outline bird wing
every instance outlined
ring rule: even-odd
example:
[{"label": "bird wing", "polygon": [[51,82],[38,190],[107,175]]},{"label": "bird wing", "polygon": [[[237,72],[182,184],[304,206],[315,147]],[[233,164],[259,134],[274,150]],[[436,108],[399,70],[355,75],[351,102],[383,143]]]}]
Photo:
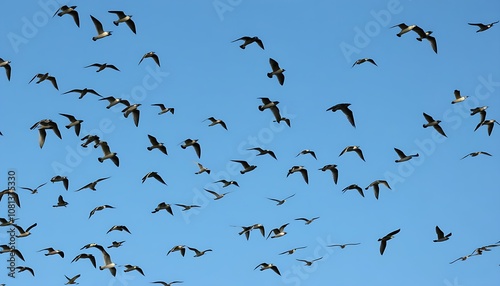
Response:
[{"label": "bird wing", "polygon": [[359,156],[364,162],[365,160],[361,149],[358,148],[354,150]]},{"label": "bird wing", "polygon": [[90,16],[96,29],[98,34],[100,34],[104,32],[103,27],[100,21],[95,18],[91,15]]},{"label": "bird wing", "polygon": [[436,54],[438,53],[437,44],[437,42],[435,38],[436,37],[428,36],[426,38],[430,43],[433,50]]},{"label": "bird wing", "polygon": [[407,156],[403,153],[404,152],[396,148],[394,148],[395,152],[397,153],[400,158],[403,158]]},{"label": "bird wing", "polygon": [[133,20],[130,19],[126,21],[126,23],[133,33],[136,34],[136,28],[135,24]]},{"label": "bird wing", "polygon": [[437,225],[435,229],[438,239],[440,239],[444,238],[444,234],[442,230],[441,230]]},{"label": "bird wing", "polygon": [[412,30],[418,34],[420,38],[426,38],[427,36],[427,35],[423,29],[418,26],[415,26]]},{"label": "bird wing", "polygon": [[434,127],[438,133],[439,133],[445,137],[447,137],[444,131],[440,125],[434,125]]},{"label": "bird wing", "polygon": [[258,38],[254,41],[260,46],[258,47],[261,47],[264,51],[264,46],[262,41]]},{"label": "bird wing", "polygon": [[197,154],[198,158],[201,158],[201,148],[199,144],[197,143],[195,143],[192,145],[195,150],[196,154]]},{"label": "bird wing", "polygon": [[110,13],[116,14],[118,18],[121,18],[119,19],[126,17],[125,13],[122,11],[107,11]]},{"label": "bird wing", "polygon": [[280,69],[279,65],[274,59],[270,58],[269,61],[270,64],[273,71],[273,72],[278,70]]},{"label": "bird wing", "polygon": [[151,135],[148,134],[148,136],[149,140],[152,145],[158,145],[159,143],[155,137]]},{"label": "bird wing", "polygon": [[346,116],[349,122],[350,122],[353,127],[357,127],[355,125],[353,113],[348,107],[349,106],[346,106],[342,108],[341,109]]},{"label": "bird wing", "polygon": [[433,117],[425,113],[423,113],[424,118],[426,119],[428,123],[430,123],[434,121],[434,119],[432,118]]},{"label": "bird wing", "polygon": [[382,239],[380,245],[380,253],[382,256],[384,252],[387,245],[387,241],[384,239]]}]

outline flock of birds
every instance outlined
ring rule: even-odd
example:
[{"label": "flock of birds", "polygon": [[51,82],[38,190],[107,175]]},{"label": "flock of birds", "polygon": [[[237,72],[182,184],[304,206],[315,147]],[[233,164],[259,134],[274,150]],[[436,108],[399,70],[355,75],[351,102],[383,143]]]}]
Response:
[{"label": "flock of birds", "polygon": [[[108,101],[107,109],[121,105],[123,116],[127,119],[131,114],[135,126],[139,127],[141,103],[131,103],[127,100],[110,96],[104,97],[92,88],[66,90],[63,94],[77,93],[80,100],[88,94],[96,95],[100,101]],[[140,266],[128,264],[122,265],[115,264],[107,249],[121,247],[125,241],[114,241],[106,247],[96,243],[85,244],[80,250],[96,249],[102,256],[103,264],[99,266],[99,270],[109,270],[112,276],[116,275],[118,266],[124,266],[124,272],[136,271],[142,275],[146,274]],[[103,156],[96,158],[101,163],[109,159],[117,168],[121,165],[117,152],[113,152],[109,144],[94,134],[87,134],[81,138],[83,148],[90,146],[102,149]],[[255,224],[247,226],[236,226],[243,228],[238,234],[250,239],[250,233],[257,229],[265,239],[276,239],[287,235],[286,228],[290,223],[286,223],[267,232],[263,224]],[[47,130],[51,130],[55,136],[62,140],[62,135],[57,122],[50,119],[41,119],[33,124],[29,129],[38,131],[38,144],[42,149],[46,141]],[[396,35],[400,37],[412,31],[418,35],[417,41],[428,40],[434,52],[437,53],[437,43],[431,31],[426,31],[418,26],[402,24],[394,25],[402,30]],[[270,109],[277,124],[283,122],[291,128],[291,120],[282,116],[278,107],[279,101],[274,101],[266,97],[260,97],[261,104],[257,108],[262,112]],[[392,189],[387,180],[375,180],[364,188],[354,184],[344,187],[341,192],[355,190],[364,198],[364,191],[373,188],[375,198],[379,199],[380,185]],[[480,113],[480,119],[474,131],[483,126],[487,126],[487,134],[491,135],[495,124],[500,123],[493,119],[486,119],[486,106],[479,106],[470,110],[472,116]],[[0,226],[13,227],[17,230],[16,237],[21,238],[30,236],[37,223],[24,228],[13,220],[0,218]],[[266,75],[270,78],[275,77],[280,85],[285,84],[285,71],[276,60],[269,58],[270,71]],[[338,103],[325,110],[333,112],[341,111],[352,126],[356,127],[354,116],[349,103]],[[130,15],[122,11],[108,11],[119,18],[112,23],[117,26],[124,22],[135,35],[136,26]],[[155,213],[164,210],[173,216],[173,205],[180,207],[185,212],[200,205],[170,204],[161,201],[151,213]],[[195,257],[202,256],[213,249],[200,250],[186,245],[175,245],[168,251],[167,255],[178,251],[183,257],[187,249],[193,252]],[[76,25],[80,28],[80,17],[76,6],[64,6],[55,12],[54,16],[72,15]],[[478,256],[500,245],[500,241],[495,243],[478,247],[471,253],[460,257],[450,262],[463,261],[473,256]],[[64,127],[68,129],[73,128],[76,136],[80,136],[81,126],[84,121],[70,114],[58,114],[70,121]],[[49,81],[55,89],[60,90],[56,78],[48,73],[38,73],[29,81],[38,84]],[[96,35],[92,37],[93,41],[101,40],[113,34],[105,29],[99,20],[90,15],[96,30]],[[447,136],[439,121],[426,113],[422,113],[425,120],[423,128],[433,127],[442,136]],[[152,135],[147,134],[151,145],[144,148],[151,152],[155,149],[168,156],[167,146]],[[239,47],[243,49],[254,43],[264,51],[263,41],[257,37],[244,36],[231,42],[242,41]],[[186,138],[181,144],[182,149],[192,147],[197,157],[202,158],[202,148],[197,139]],[[402,229],[397,229],[379,238],[380,246],[380,255],[384,254],[389,240],[393,240]],[[0,200],[8,195],[20,208],[22,195],[15,189],[7,189],[0,192]],[[286,177],[299,172],[305,183],[309,183],[308,170],[303,166],[296,165],[289,169]],[[396,163],[407,162],[420,154],[408,154],[395,147]],[[340,152],[339,157],[353,151],[361,160],[365,161],[361,146],[347,146]],[[338,182],[339,172],[336,164],[327,164],[318,170],[331,172],[334,185]],[[94,268],[97,268],[96,257],[91,253],[84,252],[75,256],[71,262],[76,262],[81,259],[88,259]],[[258,167],[244,160],[231,160],[241,166],[240,175],[250,172]],[[97,68],[96,73],[108,69],[120,71],[115,65],[106,63],[93,63],[84,68]],[[12,253],[24,262],[24,257],[21,250],[0,244],[0,253]],[[152,178],[161,184],[168,185],[159,173],[153,171],[143,175],[142,184]],[[265,270],[269,269],[281,276],[278,266],[272,263],[264,262],[257,265],[254,269]],[[444,242],[451,238],[452,233],[445,234],[440,228],[435,226],[436,238],[433,242]],[[88,220],[101,211],[116,208],[110,204],[98,205],[89,212]],[[257,157],[267,155],[276,160],[275,152],[256,146],[247,150],[258,151]],[[69,190],[69,180],[67,176],[57,175],[50,179],[51,183],[61,182],[65,190]],[[76,192],[88,189],[96,191],[97,184],[111,177],[102,177],[79,188]],[[12,71],[11,62],[0,58],[0,66],[5,69],[7,78],[10,82]],[[156,65],[160,66],[159,56],[154,52],[148,52],[141,57],[138,64],[149,58],[153,60]],[[162,103],[156,103],[151,105],[159,108],[158,115],[175,112],[174,107],[167,107]],[[65,258],[64,251],[50,247],[39,250],[46,252],[45,256],[56,255]],[[209,127],[218,125],[227,130],[227,124],[221,119],[209,117],[204,120],[210,122]],[[223,188],[231,186],[239,187],[238,181],[221,179],[213,183],[220,183]],[[452,104],[459,104],[468,98],[455,89]],[[480,28],[476,32],[484,32],[499,21],[488,24],[468,23]],[[365,63],[369,63],[378,66],[372,58],[364,58],[355,61],[351,67]],[[130,232],[126,225],[114,225],[106,232],[119,231]],[[205,189],[216,200],[223,199],[229,192],[221,193]],[[64,207],[68,205],[63,196],[59,195],[53,207]],[[324,257],[318,257],[311,260],[295,259],[308,267]],[[301,217],[294,219],[309,225],[321,217],[306,218]],[[16,266],[19,273],[26,271],[35,277],[35,271],[27,266]],[[477,151],[468,154],[460,159],[482,155],[493,156],[485,151]],[[304,149],[295,156],[309,155],[317,159],[314,150]],[[296,194],[294,194],[283,199],[267,198],[280,206]],[[301,246],[278,253],[282,255],[291,255],[306,246]],[[81,274],[70,277],[66,276],[67,284],[77,284]],[[194,174],[211,173],[210,169],[197,162],[199,170]],[[358,242],[327,245],[343,249],[347,246],[357,246]],[[20,187],[35,195],[47,182],[34,188]],[[157,281],[151,283],[167,285],[183,282],[178,280],[169,282]]]}]

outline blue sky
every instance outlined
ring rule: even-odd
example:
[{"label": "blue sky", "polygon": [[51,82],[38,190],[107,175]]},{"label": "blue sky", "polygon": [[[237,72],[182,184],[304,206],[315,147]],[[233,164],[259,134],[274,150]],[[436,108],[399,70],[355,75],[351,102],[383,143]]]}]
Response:
[{"label": "blue sky", "polygon": [[[147,1],[147,5],[129,1],[40,1],[13,1],[4,3],[0,39],[0,58],[12,61],[12,77],[10,82],[0,70],[2,113],[0,123],[4,186],[10,169],[16,172],[16,186],[33,188],[48,181],[35,195],[18,188],[22,208],[16,208],[17,223],[24,228],[36,222],[31,235],[15,242],[27,261],[17,260],[17,265],[33,267],[36,277],[20,272],[15,279],[7,277],[7,254],[1,255],[0,284],[17,285],[39,282],[61,285],[78,273],[80,285],[145,285],[153,281],[183,280],[185,285],[391,285],[496,285],[499,280],[500,248],[450,265],[456,258],[470,254],[476,248],[500,241],[500,230],[494,220],[500,216],[497,175],[500,170],[499,126],[488,136],[485,126],[474,132],[480,115],[470,116],[469,108],[488,106],[486,119],[500,119],[499,25],[479,34],[468,22],[497,22],[500,3],[489,1],[460,2],[436,1],[277,1],[220,0],[212,1]],[[122,247],[107,249],[116,265],[139,265],[146,276],[117,267],[117,276],[93,268],[88,261],[70,262],[78,253],[93,253],[99,266],[104,263],[98,249],[80,250],[83,245],[94,242],[107,247],[114,241],[126,241]],[[62,92],[89,87],[106,96],[116,96],[141,105],[139,127],[121,113],[123,105],[106,109],[107,103],[91,93],[79,100],[77,94]],[[101,148],[80,148],[82,136],[97,133],[121,159],[118,169],[109,160],[99,163]],[[434,53],[427,41],[417,42],[413,31],[397,38],[397,23],[415,24],[432,32],[438,43],[438,54]],[[285,237],[265,240],[255,229],[248,240],[238,234],[242,226],[263,223],[267,232],[288,222]],[[49,130],[43,149],[38,146],[38,132],[28,127],[47,117],[56,122],[62,132],[62,141]],[[362,198],[356,191],[341,192],[347,185],[356,184],[363,188],[378,178],[388,180],[392,190],[381,187],[378,201],[370,188]],[[279,102],[280,113],[291,120],[291,127],[276,123],[270,110],[258,111],[261,96]],[[120,10],[132,15],[138,31],[134,35],[126,25],[113,26],[116,16],[107,10]],[[63,4],[77,5],[81,24],[78,29],[70,16],[51,17]],[[337,103],[351,103],[357,128],[353,128],[341,112],[325,112]],[[265,76],[270,71],[269,58],[275,59],[285,71],[285,85]],[[184,258],[176,252],[166,255],[174,245],[214,250],[199,258],[188,250]],[[444,138],[431,128],[422,128],[424,112],[439,120],[448,137]],[[63,127],[70,122],[58,113],[70,114],[84,120],[80,136]],[[96,32],[89,15],[95,16],[113,36],[92,42]],[[59,92],[48,82],[27,84],[35,74],[48,72],[57,78]],[[234,40],[244,36],[257,36],[264,42],[265,50],[252,43],[243,51]],[[377,239],[396,229],[401,229],[381,257]],[[168,157],[157,150],[147,151],[149,133],[167,146]],[[200,160],[191,147],[183,151],[179,144],[188,138],[199,139],[202,151]],[[305,184],[299,173],[286,177],[288,170],[298,164],[309,171],[309,184]],[[420,156],[399,165],[393,147]],[[339,182],[335,186],[330,173],[317,170],[327,164],[338,164]],[[253,269],[262,262],[277,264],[282,275]],[[434,243],[436,225],[453,236],[446,242]],[[151,179],[141,184],[142,177],[151,170],[160,173],[168,186]],[[254,146],[275,151],[278,160],[246,150]],[[246,160],[258,168],[241,176],[241,166],[230,160]],[[65,251],[65,258],[44,255],[37,250],[50,247]],[[366,162],[351,152],[338,156],[349,145],[361,146]],[[101,177],[111,177],[97,184],[97,191],[74,191]],[[69,177],[69,191],[60,184],[48,182],[55,174]],[[143,54],[154,50],[161,60],[160,68],[150,58],[137,65]],[[172,205],[174,217],[164,211],[150,213],[161,201]],[[114,64],[120,71],[85,68],[92,63]],[[470,97],[463,102],[451,105],[455,88]],[[175,114],[158,115],[157,102],[175,108]],[[211,116],[225,120],[227,131],[204,120]],[[240,186],[223,188],[214,182],[221,179],[236,180]],[[229,193],[225,198],[215,201],[204,189]],[[126,225],[132,234],[115,231],[105,234],[114,225]],[[280,207],[267,198],[280,198],[296,194]],[[66,208],[52,208],[61,194],[69,204]],[[106,204],[115,206],[87,217],[94,207]],[[295,259],[312,259],[324,257],[308,268]],[[372,58],[378,66],[367,63],[350,67],[359,58]],[[293,247],[308,246],[289,256],[278,254]],[[173,204],[196,204],[202,207],[185,211]],[[344,249],[327,247],[328,244],[361,243]],[[315,151],[318,160],[308,155],[296,156],[303,148]],[[198,161],[213,172],[196,175]],[[487,151],[490,156],[462,157],[474,151]],[[0,243],[8,242],[7,227],[0,229]],[[1,201],[1,217],[7,217],[6,199]],[[309,225],[295,219],[321,217]]]}]

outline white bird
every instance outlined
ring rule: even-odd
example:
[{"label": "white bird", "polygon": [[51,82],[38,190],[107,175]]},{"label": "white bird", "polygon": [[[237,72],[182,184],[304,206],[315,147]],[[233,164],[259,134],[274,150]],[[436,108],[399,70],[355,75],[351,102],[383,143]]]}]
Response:
[{"label": "white bird", "polygon": [[105,141],[100,141],[99,145],[100,145],[104,154],[104,156],[98,158],[98,161],[102,163],[104,160],[109,159],[118,167],[119,165],[119,159],[116,152],[111,152],[107,142]]},{"label": "white bird", "polygon": [[111,31],[104,31],[103,27],[100,21],[95,18],[91,15],[90,15],[97,32],[97,36],[95,36],[91,39],[94,41],[104,38],[113,34],[112,33]]},{"label": "white bird", "polygon": [[135,35],[136,33],[136,28],[135,24],[132,19],[131,20],[132,15],[127,15],[122,11],[107,11],[110,13],[116,14],[118,18],[118,20],[113,21],[114,25],[117,26],[121,23],[124,23],[124,21]]},{"label": "white bird", "polygon": [[103,247],[99,245],[95,245],[94,247],[98,248],[101,252],[103,256],[104,264],[104,265],[99,267],[100,270],[109,269],[112,275],[112,276],[116,276],[116,267],[115,269],[116,264],[112,262],[110,255],[109,255]]}]

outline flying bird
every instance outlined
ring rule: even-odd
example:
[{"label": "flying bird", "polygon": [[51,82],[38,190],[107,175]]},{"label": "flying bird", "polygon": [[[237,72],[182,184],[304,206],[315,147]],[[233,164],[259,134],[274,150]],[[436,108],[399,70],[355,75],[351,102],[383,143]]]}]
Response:
[{"label": "flying bird", "polygon": [[42,187],[46,184],[48,183],[46,182],[42,184],[33,189],[32,188],[24,187],[19,187],[22,189],[28,190],[32,193],[30,194],[34,194],[38,193],[38,189]]},{"label": "flying bird", "polygon": [[258,265],[254,268],[254,270],[260,267],[260,271],[266,270],[269,269],[273,270],[275,273],[281,276],[280,272],[276,265],[275,265],[268,263],[262,263]]},{"label": "flying bird", "polygon": [[4,195],[10,196],[14,201],[19,208],[20,206],[20,201],[19,196],[16,192],[15,189],[6,189],[1,192],[0,193],[0,202]]},{"label": "flying bird", "polygon": [[96,72],[100,72],[107,68],[114,69],[112,70],[121,71],[114,65],[105,63],[101,64],[97,63],[92,64],[87,66],[85,66],[85,68],[92,67],[97,67],[98,69],[97,68]]},{"label": "flying bird", "polygon": [[186,249],[185,245],[177,245],[173,247],[167,252],[167,256],[168,255],[173,252],[179,251],[182,256],[186,255],[185,254]]},{"label": "flying bird", "polygon": [[[270,231],[266,239],[268,239],[271,235],[271,238],[276,238],[281,237],[287,234],[288,233],[284,231],[286,227],[289,223],[287,223],[277,228],[275,228]],[[272,237],[271,234],[274,234]]]},{"label": "flying bird", "polygon": [[197,153],[198,158],[201,158],[201,148],[198,142],[198,139],[189,139],[189,138],[185,140],[184,141],[181,146],[182,149],[186,149],[187,147],[191,146],[195,149],[196,155]]},{"label": "flying bird", "polygon": [[470,25],[479,27],[479,29],[475,32],[481,32],[485,31],[489,29],[495,24],[499,22],[500,21],[496,21],[488,24],[478,23],[467,23]]},{"label": "flying bird", "polygon": [[244,42],[240,46],[241,49],[245,49],[247,45],[254,43],[254,42],[258,44],[260,48],[264,50],[264,46],[262,41],[256,36],[252,37],[246,36],[244,36],[242,37],[232,41],[233,42],[240,41],[238,40],[243,40]]},{"label": "flying bird", "polygon": [[37,74],[28,82],[30,83],[36,78],[38,78],[38,81],[35,83],[38,84],[46,80],[50,81],[57,91],[58,89],[59,91],[56,79],[54,76],[49,75],[49,73],[42,74],[40,73],[38,74]]},{"label": "flying bird", "polygon": [[68,201],[67,203],[63,198],[62,195],[59,195],[57,204],[52,206],[55,207],[66,207],[68,205]]},{"label": "flying bird", "polygon": [[223,120],[214,118],[215,117],[210,117],[204,120],[209,120],[212,122],[208,125],[211,126],[213,126],[217,124],[221,125],[223,128],[227,130],[227,128],[226,124]]},{"label": "flying bird", "polygon": [[280,85],[283,85],[284,83],[285,77],[283,73],[284,71],[285,73],[285,69],[281,68],[280,67],[278,63],[274,59],[270,58],[269,57],[269,62],[271,66],[272,70],[272,72],[267,73],[267,77],[272,78],[273,76],[273,74],[277,78]]},{"label": "flying bird", "polygon": [[255,148],[250,148],[246,150],[254,150],[259,152],[260,153],[255,156],[260,156],[268,154],[269,155],[273,158],[277,160],[277,158],[274,152],[270,150],[263,149],[259,147],[253,147]]},{"label": "flying bird", "polygon": [[69,277],[65,275],[65,277],[68,281],[64,284],[67,285],[76,284],[80,284],[75,281],[82,275],[78,274],[76,275],[71,278],[69,278]]},{"label": "flying bird", "polygon": [[451,232],[446,235],[444,235],[444,232],[437,226],[436,225],[435,230],[437,235],[437,239],[432,241],[435,242],[442,242],[448,240],[449,238],[452,234]]},{"label": "flying bird", "polygon": [[153,178],[160,182],[161,183],[165,185],[167,185],[160,175],[156,172],[148,172],[142,179],[142,183],[143,183],[149,178]]},{"label": "flying bird", "polygon": [[90,254],[83,253],[78,255],[70,262],[72,263],[78,261],[80,259],[89,259],[89,260],[96,269],[96,261],[94,255]]},{"label": "flying bird", "polygon": [[486,117],[486,109],[489,107],[487,106],[480,106],[482,107],[478,107],[470,109],[471,113],[470,115],[472,116],[478,113],[480,114],[480,123],[484,122]]},{"label": "flying bird", "polygon": [[359,243],[347,243],[345,244],[340,244],[326,245],[329,247],[341,247],[339,248],[343,249],[347,246],[353,246],[361,244]]},{"label": "flying bird", "polygon": [[57,123],[49,119],[44,119],[42,120],[37,122],[29,128],[32,130],[38,127],[39,135],[39,144],[40,148],[42,148],[45,142],[46,136],[46,131],[47,129],[51,129],[54,133],[55,135],[61,139],[62,139],[62,136],[58,127]]},{"label": "flying bird", "polygon": [[105,141],[100,141],[99,144],[101,147],[104,154],[104,156],[98,158],[98,161],[102,163],[104,160],[109,159],[118,167],[119,165],[119,159],[116,152],[111,152],[108,143]]},{"label": "flying bird", "polygon": [[166,105],[159,103],[157,104],[151,104],[151,106],[158,106],[160,108],[160,112],[157,114],[159,115],[169,112],[172,114],[174,114],[175,110],[175,108],[170,108],[170,107],[168,108],[164,106]]},{"label": "flying bird", "polygon": [[160,202],[157,207],[150,213],[155,213],[163,209],[164,210],[165,210],[172,215],[174,215],[171,207],[170,204],[164,203],[166,202]]},{"label": "flying bird", "polygon": [[179,283],[183,283],[183,281],[173,281],[169,283],[162,281],[156,281],[154,282],[150,282],[153,283],[162,284],[164,286],[172,286],[172,284]]},{"label": "flying bird", "polygon": [[218,200],[223,198],[226,194],[231,193],[229,192],[223,193],[221,194],[214,191],[209,190],[207,189],[203,189],[207,192],[211,194],[215,197],[214,200]]},{"label": "flying bird", "polygon": [[400,149],[394,148],[395,151],[398,155],[400,159],[395,160],[396,163],[404,162],[409,160],[413,158],[414,157],[419,157],[419,155],[418,153],[411,155],[407,155],[402,151]]},{"label": "flying bird", "polygon": [[335,164],[328,164],[319,169],[320,170],[324,172],[325,171],[330,170],[332,174],[334,183],[337,184],[338,178],[338,172],[337,165]]},{"label": "flying bird", "polygon": [[15,236],[18,238],[26,237],[30,235],[31,234],[30,230],[37,226],[37,223],[34,223],[25,230],[20,226],[16,224],[13,224],[13,225],[19,232],[19,234]]},{"label": "flying bird", "polygon": [[210,174],[211,170],[205,167],[200,163],[196,163],[199,169],[200,170],[194,173],[196,174],[200,174],[204,172],[207,172],[205,173]]},{"label": "flying bird", "polygon": [[107,100],[109,103],[109,105],[105,108],[109,109],[114,106],[120,103],[126,105],[126,106],[130,105],[127,100],[124,100],[120,98],[116,98],[112,96],[108,96],[110,97],[107,97],[99,99],[100,100]]},{"label": "flying bird", "polygon": [[373,59],[369,58],[364,58],[356,60],[352,66],[353,68],[355,65],[359,65],[363,63],[368,62],[376,66],[377,66],[377,65]]},{"label": "flying bird", "polygon": [[438,53],[437,48],[437,44],[436,40],[433,36],[429,36],[433,33],[432,31],[428,31],[426,32],[421,28],[418,26],[416,26],[411,30],[415,32],[420,36],[416,39],[419,41],[422,41],[423,39],[427,39],[431,45],[431,46],[433,50],[436,54]]},{"label": "flying bird", "polygon": [[491,134],[495,123],[498,124],[500,124],[500,123],[493,119],[489,119],[491,120],[485,120],[477,125],[475,129],[473,130],[476,131],[479,127],[484,126],[488,126],[488,136],[492,135]]},{"label": "flying bird", "polygon": [[379,195],[379,189],[380,191],[379,185],[381,184],[385,185],[388,189],[392,189],[391,188],[386,180],[375,180],[366,187],[365,190],[370,189],[368,188],[373,187],[375,198],[378,199]]},{"label": "flying bird", "polygon": [[356,184],[352,184],[348,186],[343,189],[342,192],[344,193],[349,190],[357,190],[362,197],[364,197],[363,189]]},{"label": "flying bird", "polygon": [[295,156],[298,157],[300,155],[310,154],[313,158],[317,160],[316,155],[314,151],[307,149],[305,149],[303,150]]},{"label": "flying bird", "polygon": [[468,98],[470,96],[462,96],[460,92],[460,90],[454,90],[454,93],[455,99],[450,103],[455,104],[461,102],[462,102]]},{"label": "flying bird", "polygon": [[314,221],[320,217],[315,217],[310,219],[304,218],[300,217],[302,218],[297,218],[294,220],[301,220],[305,221],[305,224],[308,225],[312,223]]},{"label": "flying bird", "polygon": [[475,157],[481,154],[487,155],[488,156],[492,156],[492,155],[486,152],[482,151],[476,151],[478,152],[474,152],[470,153],[460,159],[463,159],[469,156],[471,157]]},{"label": "flying bird", "polygon": [[352,152],[352,151],[358,154],[359,157],[364,161],[365,161],[362,151],[359,146],[346,146],[339,155],[339,157],[343,155],[344,153],[348,152]]},{"label": "flying bird", "polygon": [[126,226],[122,225],[115,225],[111,227],[106,233],[108,233],[112,231],[124,231],[130,234],[131,234],[131,233]]},{"label": "flying bird", "polygon": [[86,141],[80,145],[84,148],[88,148],[87,147],[90,143],[94,142],[94,148],[100,147],[99,146],[103,141],[100,140],[99,136],[95,135],[93,135],[89,134],[80,139],[83,141]]},{"label": "flying bird", "polygon": [[34,270],[32,268],[24,266],[18,266],[14,268],[18,270],[18,274],[19,273],[26,271],[30,272],[32,276],[35,276]]},{"label": "flying bird", "polygon": [[0,58],[0,67],[6,68],[5,69],[7,78],[10,82],[11,74],[11,64],[10,66],[11,61],[7,61]]},{"label": "flying bird", "polygon": [[107,37],[113,34],[112,33],[111,31],[104,31],[103,27],[100,21],[95,18],[91,15],[90,16],[97,31],[97,35],[92,38],[93,41]]},{"label": "flying bird", "polygon": [[139,266],[127,264],[128,265],[125,265],[126,270],[125,268],[124,272],[127,272],[134,271],[134,270],[138,272],[144,276],[145,276],[144,272],[143,271]]},{"label": "flying bird", "polygon": [[311,266],[314,262],[322,259],[324,257],[320,257],[315,259],[308,261],[310,260],[297,259],[295,260],[302,262],[306,263],[305,264],[305,266]]},{"label": "flying bird", "polygon": [[292,168],[288,170],[287,177],[291,174],[296,173],[294,172],[299,172],[301,173],[303,178],[307,185],[308,183],[308,173],[306,169],[302,166],[293,166]]},{"label": "flying bird", "polygon": [[151,144],[152,145],[146,148],[148,149],[146,150],[151,151],[156,148],[166,155],[168,155],[166,147],[163,143],[158,142],[158,140],[153,136],[148,134],[148,137]]},{"label": "flying bird", "polygon": [[234,180],[228,181],[224,179],[222,179],[215,182],[216,183],[223,183],[223,187],[227,187],[231,185],[235,185],[235,186],[239,187],[239,184],[235,181]]},{"label": "flying bird", "polygon": [[253,170],[258,166],[254,165],[250,165],[247,161],[239,160],[232,160],[230,161],[235,162],[241,164],[243,168],[244,169],[239,171],[241,172],[239,173],[244,174]]},{"label": "flying bird", "polygon": [[113,21],[114,25],[117,26],[121,23],[124,23],[124,21],[135,35],[136,33],[136,28],[135,24],[132,19],[131,20],[132,15],[127,15],[122,11],[108,11],[109,13],[116,14],[118,18],[118,20]]},{"label": "flying bird", "polygon": [[100,270],[109,269],[112,275],[112,276],[116,276],[116,272],[115,263],[113,263],[110,256],[106,251],[101,245],[95,245],[94,247],[98,248],[101,252],[103,256],[104,264],[104,265],[99,267]]},{"label": "flying bird", "polygon": [[111,177],[102,177],[104,178],[100,178],[94,181],[89,183],[75,191],[76,192],[80,191],[87,188],[93,191],[96,191],[96,187],[97,183],[101,182],[101,181],[109,179]]},{"label": "flying bird", "polygon": [[433,117],[425,113],[423,113],[424,118],[426,119],[427,123],[422,125],[424,128],[431,127],[432,125],[437,132],[445,137],[447,137],[445,133],[439,124],[440,122],[441,124],[441,120],[437,120],[433,119]]},{"label": "flying bird", "polygon": [[194,252],[195,252],[194,258],[195,257],[199,257],[203,255],[207,252],[212,251],[212,249],[205,249],[207,250],[199,251],[198,249],[190,247],[188,247],[188,249]]},{"label": "flying bird", "polygon": [[402,30],[397,34],[395,34],[399,37],[400,37],[404,34],[408,32],[409,32],[417,26],[415,25],[411,25],[409,26],[404,23],[400,23],[402,24],[395,25],[390,28],[398,27]]},{"label": "flying bird", "polygon": [[67,114],[59,113],[60,115],[65,117],[69,119],[70,121],[70,123],[68,125],[64,126],[68,129],[72,127],[75,127],[75,132],[77,136],[79,136],[81,127],[81,123],[85,121],[81,120],[78,120],[72,115]]},{"label": "flying bird", "polygon": [[191,209],[192,208],[198,208],[202,206],[196,205],[189,205],[179,204],[175,204],[175,205],[183,208],[182,211],[186,211]]},{"label": "flying bird", "polygon": [[279,253],[279,255],[287,254],[290,255],[294,254],[297,250],[303,249],[307,247],[305,246],[303,247],[299,247],[293,248],[283,252]]},{"label": "flying bird", "polygon": [[99,93],[94,90],[94,89],[85,88],[83,89],[73,89],[62,94],[75,93],[79,93],[80,95],[78,99],[82,99],[87,93],[93,94],[97,96],[102,97]]},{"label": "flying bird", "polygon": [[394,238],[395,235],[400,232],[400,229],[398,229],[389,233],[383,237],[378,239],[378,241],[382,242],[380,244],[380,253],[382,256],[385,250],[387,245],[387,241],[393,238]]},{"label": "flying bird", "polygon": [[117,248],[121,246],[122,246],[122,244],[126,241],[113,241],[111,245],[106,248]]},{"label": "flying bird", "polygon": [[56,255],[56,254],[60,256],[62,258],[64,258],[64,252],[60,250],[55,250],[54,248],[50,247],[37,251],[39,252],[43,251],[47,251],[48,252],[44,254],[45,256]]},{"label": "flying bird", "polygon": [[292,195],[291,195],[285,198],[280,200],[281,199],[269,198],[267,199],[277,202],[276,206],[277,205],[278,206],[284,204],[286,201],[287,200],[293,197],[294,196],[296,195],[294,194]]},{"label": "flying bird", "polygon": [[261,97],[260,98],[263,104],[258,106],[258,108],[260,111],[264,111],[266,109],[270,109],[272,112],[275,118],[278,123],[280,122],[282,117],[281,117],[277,104],[279,104],[279,101],[271,101],[269,98]]},{"label": "flying bird", "polygon": [[9,253],[18,257],[22,260],[25,261],[23,256],[21,252],[16,248],[12,248],[7,245],[0,245],[0,248],[3,248],[0,250],[0,254],[3,253]]},{"label": "flying bird", "polygon": [[57,176],[52,177],[50,181],[53,183],[58,182],[62,182],[65,189],[68,190],[69,186],[69,179],[65,176],[55,175]]},{"label": "flying bird", "polygon": [[143,55],[143,56],[139,62],[138,65],[146,58],[152,58],[159,67],[160,67],[160,63],[159,58],[157,54],[155,52],[151,51],[152,52],[149,52]]},{"label": "flying bird", "polygon": [[94,215],[96,211],[101,211],[107,208],[115,209],[113,208],[116,208],[110,205],[101,205],[96,207],[91,211],[89,215],[89,220],[90,218],[90,217]]},{"label": "flying bird", "polygon": [[339,110],[341,110],[345,115],[353,127],[356,127],[355,124],[353,113],[349,108],[349,106],[352,104],[348,103],[341,103],[336,105],[335,105],[327,109],[326,111],[330,111],[335,112]]},{"label": "flying bird", "polygon": [[54,13],[53,18],[56,14],[57,15],[60,17],[64,16],[65,15],[70,15],[72,16],[77,27],[80,27],[80,21],[78,12],[75,10],[77,6],[71,6],[63,5]]}]

